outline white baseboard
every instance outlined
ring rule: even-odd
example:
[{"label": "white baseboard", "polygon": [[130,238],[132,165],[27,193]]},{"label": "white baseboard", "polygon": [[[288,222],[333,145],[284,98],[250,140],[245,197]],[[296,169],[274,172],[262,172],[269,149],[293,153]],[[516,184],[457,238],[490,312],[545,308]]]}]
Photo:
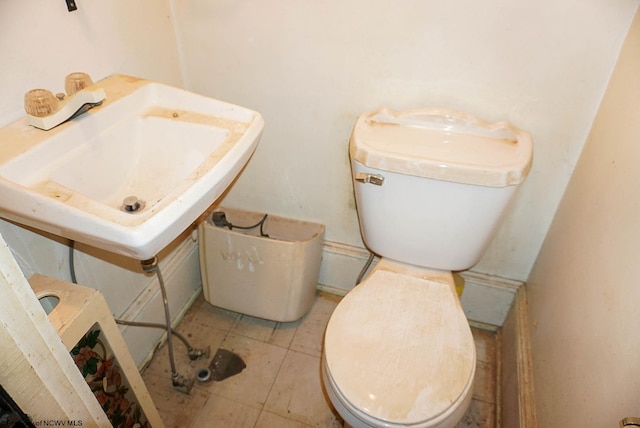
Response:
[{"label": "white baseboard", "polygon": [[486,324],[497,326],[502,326],[515,298],[517,291],[523,284],[519,281],[511,280],[472,271],[461,272],[461,276],[465,279],[465,286],[461,298],[461,304],[468,319]]},{"label": "white baseboard", "polygon": [[324,289],[335,294],[344,295],[354,287],[359,274],[366,262],[369,256],[369,252],[364,248],[337,242],[324,240],[322,254],[322,259],[318,281],[322,289]]},{"label": "white baseboard", "polygon": [[526,293],[526,287],[521,287],[518,291],[513,305],[501,330],[500,336],[500,366],[498,372],[499,385],[498,390],[502,392],[497,401],[498,405],[497,410],[498,424],[495,426],[527,428],[537,428],[537,423],[533,377],[533,370],[528,319],[528,311]]},{"label": "white baseboard", "polygon": [[[522,284],[521,282],[488,275],[472,271],[468,271],[461,274],[465,280],[465,287],[461,299],[462,306],[468,319],[474,321],[501,327],[513,302],[516,292]],[[355,281],[370,255],[367,249],[347,244],[326,240],[323,247],[322,260],[318,282],[318,289],[338,295],[346,295],[355,285]]]}]

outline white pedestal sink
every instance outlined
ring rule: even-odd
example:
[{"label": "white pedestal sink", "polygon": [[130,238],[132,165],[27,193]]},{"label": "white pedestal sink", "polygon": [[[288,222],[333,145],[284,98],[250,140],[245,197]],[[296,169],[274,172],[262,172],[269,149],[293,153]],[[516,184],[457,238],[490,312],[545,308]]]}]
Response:
[{"label": "white pedestal sink", "polygon": [[20,120],[0,130],[0,217],[106,250],[141,260],[151,259],[200,216],[227,188],[241,171],[253,153],[265,123],[258,112],[150,81],[122,75],[115,75],[94,84],[106,91],[106,99],[103,104],[72,120],[48,131],[37,129]]}]

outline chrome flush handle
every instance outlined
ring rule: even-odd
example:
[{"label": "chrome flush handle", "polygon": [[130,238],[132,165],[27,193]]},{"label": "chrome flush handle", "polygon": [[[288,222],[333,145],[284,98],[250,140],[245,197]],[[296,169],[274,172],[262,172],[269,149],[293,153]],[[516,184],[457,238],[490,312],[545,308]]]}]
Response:
[{"label": "chrome flush handle", "polygon": [[374,184],[375,185],[380,186],[383,184],[384,180],[384,176],[377,174],[361,173],[357,173],[355,177],[355,180],[359,182],[366,183]]}]

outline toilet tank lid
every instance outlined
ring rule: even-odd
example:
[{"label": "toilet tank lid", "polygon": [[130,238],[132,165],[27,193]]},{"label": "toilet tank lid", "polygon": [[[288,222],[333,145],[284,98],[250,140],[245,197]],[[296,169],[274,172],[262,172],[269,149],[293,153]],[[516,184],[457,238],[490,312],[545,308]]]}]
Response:
[{"label": "toilet tank lid", "polygon": [[532,141],[530,135],[505,121],[489,123],[470,115],[451,110],[439,109],[417,109],[398,112],[387,108],[360,115],[355,124],[350,141],[350,157],[371,168],[440,180],[494,187],[502,187],[520,184],[526,177],[531,167],[532,155]]}]

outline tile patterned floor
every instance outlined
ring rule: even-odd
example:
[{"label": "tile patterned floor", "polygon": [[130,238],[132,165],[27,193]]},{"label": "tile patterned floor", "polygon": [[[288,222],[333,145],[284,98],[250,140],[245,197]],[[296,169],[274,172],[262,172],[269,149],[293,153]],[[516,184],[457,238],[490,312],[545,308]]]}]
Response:
[{"label": "tile patterned floor", "polygon": [[[219,382],[195,384],[189,396],[173,390],[170,384],[170,371],[166,344],[159,349],[142,375],[167,428],[201,427],[263,428],[342,427],[342,422],[329,405],[321,386],[320,362],[323,333],[327,322],[340,297],[319,292],[310,312],[299,321],[291,323],[276,323],[212,307],[200,297],[185,316],[177,329],[195,347],[211,347],[212,355],[220,346],[241,355],[247,366],[241,373]],[[478,355],[476,384],[470,409],[457,427],[496,427],[496,370],[497,350],[495,332],[472,327]],[[179,340],[174,340],[177,371],[188,377],[207,365],[208,361],[189,361],[185,354],[185,348]]]}]

